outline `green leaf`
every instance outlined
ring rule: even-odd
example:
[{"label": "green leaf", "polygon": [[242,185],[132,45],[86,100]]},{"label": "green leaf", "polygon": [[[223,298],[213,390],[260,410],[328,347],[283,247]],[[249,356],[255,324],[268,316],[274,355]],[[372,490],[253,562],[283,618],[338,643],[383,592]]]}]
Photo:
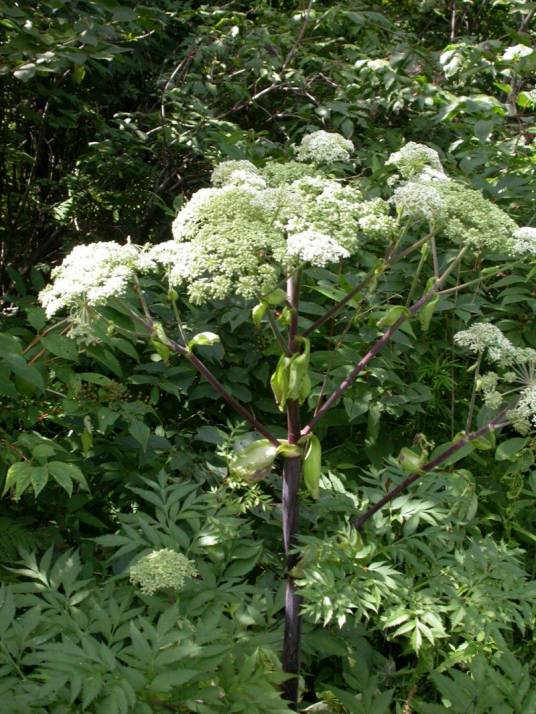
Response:
[{"label": "green leaf", "polygon": [[475,123],[474,128],[474,133],[477,138],[481,144],[485,143],[489,137],[492,131],[495,124],[495,120],[480,120]]},{"label": "green leaf", "polygon": [[129,432],[134,439],[139,443],[143,451],[146,451],[151,433],[150,428],[142,421],[137,419],[133,419],[129,425]]},{"label": "green leaf", "polygon": [[34,329],[38,331],[42,329],[46,323],[46,316],[45,312],[42,308],[36,307],[31,307],[26,309],[27,318],[29,323]]},{"label": "green leaf", "polygon": [[47,466],[33,466],[31,474],[31,482],[34,490],[34,494],[36,498],[40,493],[46,485],[48,481],[48,471]]},{"label": "green leaf", "polygon": [[498,461],[514,461],[514,456],[525,447],[528,442],[528,438],[515,437],[499,444],[495,452],[495,459]]},{"label": "green leaf", "polygon": [[182,685],[199,675],[199,671],[188,669],[174,669],[173,671],[165,672],[156,676],[149,684],[149,689],[160,692],[167,692]]},{"label": "green leaf", "polygon": [[18,462],[11,465],[8,469],[2,495],[5,495],[11,488],[15,487],[17,499],[31,483],[33,466],[28,462]]},{"label": "green leaf", "polygon": [[32,78],[36,72],[36,65],[33,63],[27,63],[18,67],[13,73],[16,78],[25,82]]},{"label": "green leaf", "polygon": [[46,349],[54,355],[67,360],[74,361],[78,358],[78,351],[75,341],[66,337],[56,334],[50,334],[41,338],[41,342]]},{"label": "green leaf", "polygon": [[74,481],[79,483],[85,490],[89,490],[85,477],[80,469],[75,464],[56,461],[51,461],[48,465],[49,472],[59,485],[66,490],[66,491],[70,497],[72,494],[73,486],[72,482]]},{"label": "green leaf", "polygon": [[14,375],[30,385],[38,391],[43,392],[45,388],[43,377],[37,368],[32,365],[29,365],[23,357],[12,352],[3,355],[4,360],[8,365]]},{"label": "green leaf", "polygon": [[5,333],[0,333],[0,352],[5,358],[5,353],[9,352],[20,355],[22,354],[22,348],[19,341],[13,336],[9,334]]}]

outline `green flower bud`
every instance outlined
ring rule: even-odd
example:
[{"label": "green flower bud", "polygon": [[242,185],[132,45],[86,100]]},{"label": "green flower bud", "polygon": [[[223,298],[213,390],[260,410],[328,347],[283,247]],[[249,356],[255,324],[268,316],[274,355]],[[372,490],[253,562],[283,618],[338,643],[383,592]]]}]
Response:
[{"label": "green flower bud", "polygon": [[288,369],[291,362],[292,358],[282,355],[279,360],[275,371],[272,375],[270,380],[272,390],[279,408],[282,412],[284,410],[288,396]]},{"label": "green flower bud", "polygon": [[212,346],[220,342],[220,337],[216,334],[212,332],[201,332],[196,335],[190,340],[188,344],[188,348],[191,349],[196,346]]},{"label": "green flower bud", "polygon": [[259,481],[268,475],[271,471],[273,463],[278,453],[278,447],[273,444],[267,439],[262,439],[251,443],[236,453],[229,466],[230,475],[250,482]]},{"label": "green flower bud", "polygon": [[400,306],[393,306],[378,320],[377,325],[378,328],[388,327],[394,324],[402,317],[409,317],[410,315],[409,309],[407,307],[398,305]]},{"label": "green flower bud", "polygon": [[288,307],[284,307],[279,316],[278,317],[278,321],[281,326],[286,328],[290,324],[292,315],[292,311]]},{"label": "green flower bud", "polygon": [[303,463],[303,475],[305,487],[313,499],[318,499],[319,495],[319,483],[321,472],[322,449],[320,440],[312,433],[307,439],[307,443]]},{"label": "green flower bud", "polygon": [[420,325],[423,332],[427,332],[429,328],[431,321],[437,305],[439,301],[439,295],[436,295],[422,307],[418,314]]},{"label": "green flower bud", "polygon": [[268,308],[268,304],[265,302],[261,302],[253,307],[251,314],[253,323],[257,329],[259,327],[266,312]]},{"label": "green flower bud", "polygon": [[420,454],[404,446],[399,453],[398,460],[403,470],[411,473],[420,471],[426,460],[426,454],[421,452]]}]

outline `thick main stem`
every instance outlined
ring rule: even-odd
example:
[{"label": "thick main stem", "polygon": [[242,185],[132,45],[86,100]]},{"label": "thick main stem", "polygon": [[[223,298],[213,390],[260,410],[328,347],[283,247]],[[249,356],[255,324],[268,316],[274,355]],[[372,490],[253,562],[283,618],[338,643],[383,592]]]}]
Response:
[{"label": "thick main stem", "polygon": [[[297,556],[291,553],[296,544],[298,521],[298,493],[301,471],[301,458],[287,458],[283,469],[282,504],[283,538],[287,564],[287,578],[285,600],[285,618],[282,663],[284,672],[293,675],[283,683],[283,693],[293,709],[297,709],[299,682],[301,620],[299,611],[300,607],[300,599],[293,579],[289,573],[296,564]],[[299,276],[289,278],[287,285],[287,299],[292,311],[291,322],[289,328],[288,349],[291,354],[297,350],[296,341],[298,322],[299,296]],[[289,443],[296,444],[300,437],[300,426],[299,405],[296,400],[290,400],[287,405],[287,436]]]}]

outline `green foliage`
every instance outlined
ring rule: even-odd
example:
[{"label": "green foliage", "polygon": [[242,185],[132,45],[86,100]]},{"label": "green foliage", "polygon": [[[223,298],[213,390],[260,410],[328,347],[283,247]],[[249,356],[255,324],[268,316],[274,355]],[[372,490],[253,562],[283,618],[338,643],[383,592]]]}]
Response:
[{"label": "green foliage", "polygon": [[[387,198],[385,159],[406,140],[427,140],[464,187],[477,188],[520,223],[534,224],[534,14],[530,2],[333,2],[281,2],[188,4],[49,0],[32,4],[0,2],[2,89],[0,208],[1,280],[6,291],[0,337],[0,464],[1,490],[0,700],[10,702],[12,714],[90,712],[188,712],[282,712],[280,650],[283,600],[279,461],[258,482],[247,484],[228,473],[230,457],[255,439],[185,360],[178,360],[160,340],[141,341],[137,326],[117,303],[87,315],[67,333],[65,322],[49,327],[34,298],[62,253],[81,242],[108,239],[158,242],[168,237],[170,220],[189,195],[207,184],[214,163],[222,159],[274,160],[264,172],[271,186],[307,172],[288,160],[291,145],[312,129],[339,131],[357,145],[356,184],[368,199]],[[298,560],[293,570],[304,601],[302,710],[351,714],[470,712],[527,714],[534,709],[534,551],[535,443],[506,428],[493,440],[468,447],[440,473],[426,475],[357,533],[348,523],[406,477],[397,455],[436,453],[464,428],[473,378],[472,369],[452,347],[452,335],[473,320],[493,321],[517,347],[536,347],[534,276],[527,262],[480,255],[450,279],[443,294],[403,328],[314,431],[323,448],[322,463],[309,441],[310,470],[302,495]],[[293,393],[310,412],[345,378],[367,345],[407,310],[406,297],[424,294],[434,256],[417,252],[384,273],[383,249],[369,242],[361,263],[345,273],[320,267],[304,270],[301,326],[305,329],[369,273],[375,275],[297,358],[281,367],[280,402]],[[196,308],[175,295],[184,334],[218,379],[282,440],[285,436],[269,383],[281,351],[269,335],[268,310],[282,330],[291,317],[280,292],[263,301],[250,328],[251,305],[231,299]],[[153,551],[170,548],[193,561],[199,574],[180,593],[144,595],[128,581],[128,566]],[[179,340],[172,301],[158,282],[147,279],[142,286],[166,336]],[[477,426],[490,416],[485,409],[474,412]],[[209,346],[200,335],[217,335],[222,342]]]}]

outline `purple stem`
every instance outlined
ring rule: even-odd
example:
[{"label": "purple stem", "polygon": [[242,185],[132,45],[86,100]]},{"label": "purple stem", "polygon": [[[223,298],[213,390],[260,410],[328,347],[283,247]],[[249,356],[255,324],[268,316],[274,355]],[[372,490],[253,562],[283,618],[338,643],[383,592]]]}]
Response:
[{"label": "purple stem", "polygon": [[[293,710],[297,710],[299,688],[301,621],[299,609],[301,600],[297,592],[293,578],[287,574],[285,601],[285,617],[282,662],[283,672],[293,675],[282,684],[283,694]],[[298,559],[297,554],[291,552],[296,545],[298,524],[298,494],[301,472],[301,458],[286,458],[283,470],[282,501],[282,512],[284,548],[287,560],[287,573],[291,571]],[[298,276],[289,278],[287,285],[287,297],[292,313],[288,336],[288,349],[291,354],[295,352],[298,321],[300,278]],[[287,437],[290,444],[296,444],[300,438],[300,424],[299,405],[296,400],[290,400],[287,404]]]},{"label": "purple stem", "polygon": [[419,471],[412,474],[390,491],[375,504],[361,515],[353,520],[352,525],[357,529],[361,528],[367,521],[385,505],[405,490],[413,483],[420,478],[426,473],[430,472],[443,463],[459,451],[462,447],[492,430],[500,424],[508,409],[503,409],[495,418],[476,431],[468,434],[453,444],[444,452],[425,464]]}]

